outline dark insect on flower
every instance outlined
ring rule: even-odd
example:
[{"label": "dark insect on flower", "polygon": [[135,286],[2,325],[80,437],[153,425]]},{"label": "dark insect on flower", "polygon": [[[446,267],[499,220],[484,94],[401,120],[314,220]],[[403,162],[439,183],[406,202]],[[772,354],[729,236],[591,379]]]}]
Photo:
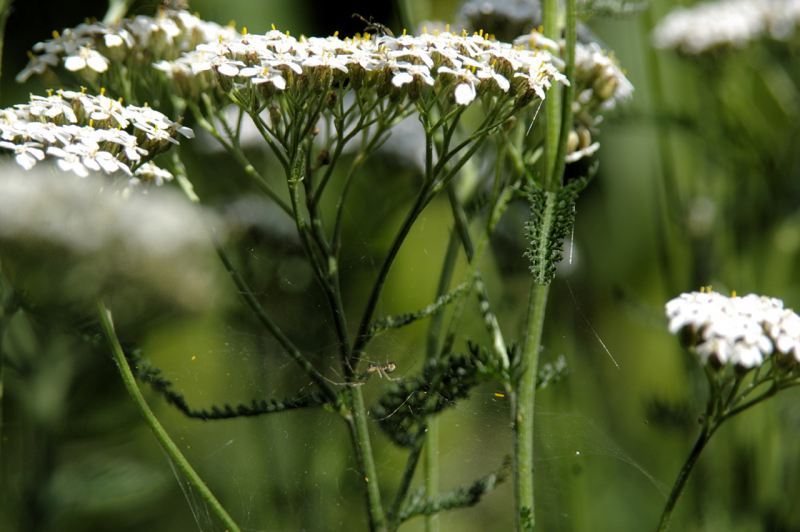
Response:
[{"label": "dark insect on flower", "polygon": [[393,32],[386,26],[377,22],[373,22],[373,18],[372,17],[368,20],[359,14],[353,12],[351,18],[358,18],[368,25],[367,26],[364,31],[373,34],[378,37],[388,36],[393,38],[394,36]]}]

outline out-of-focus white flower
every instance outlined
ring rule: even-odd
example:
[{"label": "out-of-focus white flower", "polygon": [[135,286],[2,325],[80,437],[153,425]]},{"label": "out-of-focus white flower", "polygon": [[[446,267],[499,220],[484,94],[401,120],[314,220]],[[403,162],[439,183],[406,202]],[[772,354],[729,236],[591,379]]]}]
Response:
[{"label": "out-of-focus white flower", "polygon": [[[31,171],[11,168],[0,173],[0,244],[15,251],[7,257],[24,261],[26,275],[41,271],[53,282],[62,281],[63,296],[71,303],[78,301],[90,304],[96,294],[125,304],[142,305],[142,299],[184,309],[202,309],[215,304],[217,293],[215,288],[216,262],[214,252],[203,226],[211,214],[191,205],[176,190],[152,189],[146,198],[138,194],[127,198],[108,187],[104,178],[92,174],[83,179],[55,176],[39,166]],[[210,219],[219,230],[224,234],[224,225]],[[57,297],[49,287],[47,297]]]},{"label": "out-of-focus white flower", "polygon": [[135,184],[137,184],[141,181],[154,182],[157,186],[161,186],[166,181],[170,181],[173,179],[173,175],[168,171],[160,168],[152,163],[148,162],[138,168],[135,173]]},{"label": "out-of-focus white flower", "polygon": [[35,55],[29,52],[30,58],[29,62],[23,70],[18,73],[15,79],[19,84],[27,80],[32,74],[41,75],[50,68],[54,67],[59,64],[59,58],[57,54],[53,53],[47,53],[40,55]]},{"label": "out-of-focus white flower", "polygon": [[753,41],[768,35],[776,39],[787,39],[793,34],[800,19],[800,0],[719,0],[715,2],[701,2],[690,8],[678,7],[661,20],[653,31],[651,38],[655,48],[674,49],[686,54],[699,54],[723,47],[741,48]]},{"label": "out-of-focus white flower", "polygon": [[669,319],[669,333],[676,334],[687,329],[697,338],[694,348],[704,365],[712,358],[718,363],[750,368],[761,365],[765,359],[778,353],[790,357],[794,364],[800,363],[800,317],[790,309],[784,309],[782,300],[752,294],[742,297],[728,297],[709,290],[705,291],[686,293],[666,303],[666,314]]}]

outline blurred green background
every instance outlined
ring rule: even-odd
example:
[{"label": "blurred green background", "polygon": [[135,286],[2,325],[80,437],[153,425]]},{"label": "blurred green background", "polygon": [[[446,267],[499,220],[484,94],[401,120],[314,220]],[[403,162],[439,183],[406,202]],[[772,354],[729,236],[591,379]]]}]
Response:
[{"label": "blurred green background", "polygon": [[[662,305],[677,294],[711,284],[718,292],[759,293],[784,299],[788,308],[799,303],[800,210],[797,41],[756,43],[744,50],[720,52],[700,61],[650,49],[648,33],[653,23],[676,6],[660,0],[635,17],[592,19],[590,26],[620,61],[636,90],[632,104],[607,116],[601,127],[600,172],[578,202],[573,246],[551,289],[545,326],[544,361],[565,355],[571,372],[567,380],[537,395],[537,524],[540,531],[654,531],[669,488],[693,443],[707,392],[702,369],[667,332]],[[78,335],[87,316],[62,310],[39,298],[36,308],[15,317],[2,341],[7,354],[0,454],[0,531],[133,531],[222,530],[197,496],[175,473],[131,403],[105,345]],[[143,386],[158,417],[237,522],[247,531],[366,530],[366,520],[348,434],[336,416],[318,408],[213,423],[187,419]],[[136,307],[119,326],[123,341],[135,342],[195,408],[281,397],[312,386],[256,321],[220,266],[218,287],[227,294],[212,311],[192,313]],[[800,412],[798,391],[790,390],[727,423],[707,447],[678,506],[674,531],[800,531]],[[200,138],[182,144],[190,176],[200,197],[223,218],[230,230],[228,246],[252,288],[288,335],[332,381],[337,381],[333,327],[291,226],[228,157]],[[373,160],[363,169],[349,203],[341,265],[347,309],[358,315],[370,284],[418,183],[416,167],[390,154]],[[463,485],[498,468],[511,449],[509,409],[499,387],[486,384],[441,417],[442,489]],[[391,5],[366,2],[194,0],[190,5],[202,18],[263,34],[272,25],[296,35],[353,35],[364,27],[349,17],[354,11],[400,29]],[[445,200],[433,203],[412,230],[390,277],[377,315],[414,311],[431,303],[452,222]],[[53,32],[105,14],[103,1],[15,2],[3,50],[2,108],[45,92],[37,79],[18,86],[12,78],[27,62],[26,51]],[[518,338],[529,288],[523,227],[528,207],[522,202],[511,207],[495,238],[482,272],[506,338]],[[441,514],[444,531],[512,530],[512,489],[506,482],[475,507]],[[419,370],[424,359],[426,321],[379,337],[370,353],[378,362],[395,361],[400,374]],[[383,496],[390,501],[405,463],[405,452],[392,446],[374,425],[373,440]],[[416,20],[452,20],[458,2],[412,0]],[[473,341],[487,340],[474,303],[462,328]],[[385,384],[375,377],[363,387],[370,405],[380,397]],[[152,14],[156,4],[137,4],[134,13]],[[403,530],[422,530],[422,520],[407,522]]]}]

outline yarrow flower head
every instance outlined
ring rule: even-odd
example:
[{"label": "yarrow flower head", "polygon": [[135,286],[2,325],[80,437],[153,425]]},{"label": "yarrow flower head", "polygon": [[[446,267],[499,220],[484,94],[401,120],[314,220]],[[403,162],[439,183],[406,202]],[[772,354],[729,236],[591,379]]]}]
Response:
[{"label": "yarrow flower head", "polygon": [[17,163],[28,171],[49,156],[62,171],[71,171],[84,178],[91,171],[113,174],[120,172],[132,178],[132,185],[142,181],[152,181],[160,184],[172,178],[170,174],[146,162],[178,142],[175,138],[178,134],[191,138],[193,134],[192,130],[170,120],[162,114],[148,107],[124,106],[121,102],[102,95],[95,96],[80,92],[60,90],[46,97],[32,96],[30,102],[0,111],[0,147],[13,152]]},{"label": "yarrow flower head", "polygon": [[[265,100],[285,92],[291,92],[294,99],[303,100],[303,96],[318,98],[320,94],[334,87],[353,87],[365,93],[372,89],[378,98],[389,96],[396,102],[406,97],[413,101],[432,91],[445,91],[456,104],[465,106],[485,94],[520,100],[521,93],[527,96],[527,102],[543,97],[553,82],[569,83],[553,63],[551,55],[542,49],[529,50],[490,40],[479,34],[460,36],[446,32],[434,35],[341,39],[337,37],[297,39],[274,29],[264,35],[243,35],[202,45],[178,60],[156,64],[156,68],[168,73],[184,96],[189,98],[217,87],[227,90],[254,91]],[[526,83],[513,83],[518,75],[528,76]]]},{"label": "yarrow flower head", "polygon": [[[15,77],[18,82],[24,82],[34,73],[56,82],[55,69],[60,64],[65,70],[78,74],[81,79],[94,82],[100,74],[121,76],[124,69],[130,76],[146,76],[153,62],[178,58],[184,52],[192,50],[199,44],[216,40],[221,36],[230,37],[238,34],[235,29],[204,21],[184,10],[160,9],[157,15],[152,17],[141,15],[110,24],[93,21],[85,23],[59,33],[54,32],[54,38],[34,45],[28,65]],[[112,80],[103,78],[99,81],[106,86],[113,86]],[[111,62],[118,68],[109,69]]]},{"label": "yarrow flower head", "polygon": [[786,40],[794,34],[797,25],[800,21],[800,0],[719,0],[715,2],[701,2],[689,8],[678,7],[661,20],[653,31],[651,38],[655,48],[675,49],[683,53],[692,55],[705,53],[722,48],[741,48],[762,37],[769,36],[775,39]]},{"label": "yarrow flower head", "polygon": [[709,290],[686,293],[666,303],[666,314],[669,319],[669,331],[673,334],[681,333],[700,358],[703,364],[713,363],[748,368],[760,366],[771,357],[777,357],[782,362],[797,366],[800,362],[800,317],[790,309],[785,309],[781,300],[753,294],[742,297],[733,296],[729,297]]}]

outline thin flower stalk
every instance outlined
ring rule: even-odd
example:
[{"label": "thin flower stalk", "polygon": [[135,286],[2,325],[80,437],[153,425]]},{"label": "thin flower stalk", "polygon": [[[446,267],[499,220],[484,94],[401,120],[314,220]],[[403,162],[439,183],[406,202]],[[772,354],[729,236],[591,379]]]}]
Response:
[{"label": "thin flower stalk", "polygon": [[229,532],[241,532],[241,530],[184,456],[150,409],[137,385],[115,331],[110,312],[99,299],[96,306],[103,332],[128,392],[161,446],[176,466],[186,477],[188,481],[223,523]]}]

